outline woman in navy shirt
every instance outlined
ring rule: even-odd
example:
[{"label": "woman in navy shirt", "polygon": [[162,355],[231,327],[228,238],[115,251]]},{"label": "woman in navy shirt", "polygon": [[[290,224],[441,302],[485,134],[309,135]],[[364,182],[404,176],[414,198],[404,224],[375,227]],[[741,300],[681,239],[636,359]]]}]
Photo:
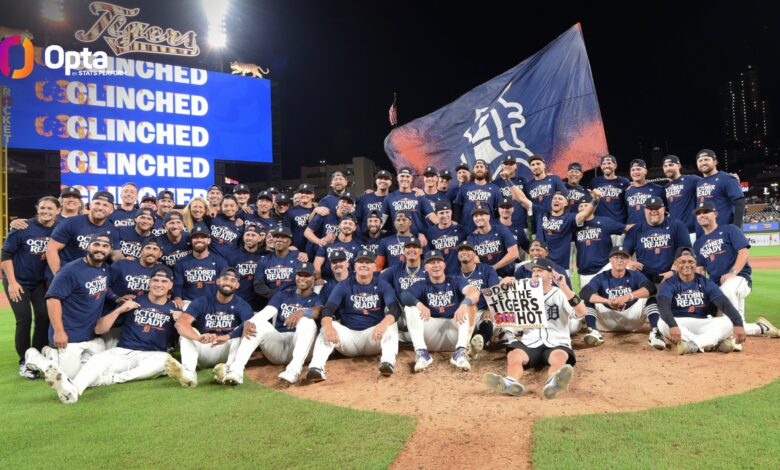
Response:
[{"label": "woman in navy shirt", "polygon": [[[39,350],[48,343],[49,321],[45,298],[46,288],[44,280],[44,273],[46,266],[45,256],[47,245],[61,207],[58,198],[47,196],[40,199],[36,205],[37,216],[29,221],[26,229],[11,231],[3,246],[2,255],[3,285],[16,319],[16,328],[15,343],[20,365],[19,374],[28,379],[37,378],[37,372],[27,371],[24,365],[24,353],[31,346]],[[35,313],[35,325],[32,346],[30,336],[33,319],[33,309]]]}]

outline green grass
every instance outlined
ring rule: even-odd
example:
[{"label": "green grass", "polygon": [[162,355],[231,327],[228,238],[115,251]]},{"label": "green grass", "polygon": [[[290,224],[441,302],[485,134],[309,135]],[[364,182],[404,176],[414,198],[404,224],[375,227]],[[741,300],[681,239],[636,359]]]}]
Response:
[{"label": "green grass", "polygon": [[[654,409],[640,412],[551,418],[544,418],[534,423],[532,448],[534,469],[592,468],[776,468],[780,467],[780,406],[780,379],[762,388],[742,394],[725,397],[690,405]],[[762,314],[780,325],[780,311],[777,307],[776,287],[780,281],[780,270],[757,270],[753,276],[754,284],[752,294],[747,298],[746,313],[748,321]]]},{"label": "green grass", "polygon": [[773,257],[780,256],[780,246],[761,246],[759,247],[751,247],[749,251],[751,257]]},{"label": "green grass", "polygon": [[25,381],[17,375],[17,359],[13,343],[13,316],[8,308],[0,310],[0,413],[3,421],[0,437],[0,468],[123,468],[136,467],[195,468],[221,467],[230,468],[383,468],[390,464],[416,426],[414,418],[352,410],[299,399],[251,382],[232,388],[210,384],[211,370],[200,372],[198,389],[184,389],[166,377],[140,382],[88,389],[77,404],[64,406],[43,380]]}]

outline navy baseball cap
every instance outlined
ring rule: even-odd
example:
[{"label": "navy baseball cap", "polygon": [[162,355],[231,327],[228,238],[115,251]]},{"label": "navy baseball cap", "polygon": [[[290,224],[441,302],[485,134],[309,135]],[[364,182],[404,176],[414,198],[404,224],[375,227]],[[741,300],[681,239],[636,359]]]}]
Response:
[{"label": "navy baseball cap", "polygon": [[378,210],[374,210],[370,211],[366,218],[366,219],[375,218],[382,220],[382,213]]},{"label": "navy baseball cap", "polygon": [[438,171],[435,167],[431,166],[427,166],[423,172],[424,177],[425,176],[430,176],[428,175],[438,176]]},{"label": "navy baseball cap", "polygon": [[664,207],[664,204],[661,198],[657,197],[651,197],[645,200],[644,207],[647,208],[660,208]]},{"label": "navy baseball cap", "polygon": [[261,226],[255,223],[248,223],[244,225],[244,233],[251,232],[259,234],[264,232],[265,231],[261,229]]},{"label": "navy baseball cap", "polygon": [[153,211],[149,208],[141,208],[136,211],[134,218],[137,218],[143,215],[150,216],[153,220],[155,217],[155,215]]},{"label": "navy baseball cap", "polygon": [[89,241],[88,245],[96,242],[101,241],[108,243],[111,247],[112,241],[110,236],[106,234],[93,234],[89,236]]},{"label": "navy baseball cap", "polygon": [[632,167],[637,166],[644,168],[646,168],[647,167],[646,162],[642,159],[633,159],[630,164],[630,168],[634,168]]},{"label": "navy baseball cap", "polygon": [[353,194],[348,192],[343,192],[339,197],[340,200],[345,200],[350,202],[353,204],[357,203],[356,202],[356,198]]},{"label": "navy baseball cap", "polygon": [[695,253],[693,249],[689,247],[679,247],[675,252],[674,258],[675,260],[683,256],[690,256],[696,258]]},{"label": "navy baseball cap", "polygon": [[623,246],[616,246],[611,249],[610,253],[610,257],[616,255],[623,255],[627,258],[631,256],[630,255],[627,250],[625,250]]},{"label": "navy baseball cap", "polygon": [[567,170],[577,170],[582,171],[583,168],[581,163],[577,162],[572,162],[568,164]]},{"label": "navy baseball cap", "polygon": [[163,219],[164,224],[172,220],[178,220],[183,222],[183,218],[182,214],[177,211],[171,211],[167,213],[166,213]]},{"label": "navy baseball cap", "polygon": [[512,207],[514,206],[513,202],[511,198],[506,198],[506,197],[501,199],[498,205],[498,207]]},{"label": "navy baseball cap", "polygon": [[452,175],[450,171],[448,170],[443,170],[439,172],[439,177],[443,179],[450,180],[452,179]]},{"label": "navy baseball cap", "polygon": [[668,155],[663,159],[662,164],[670,163],[677,164],[681,164],[680,159],[675,155]]},{"label": "navy baseball cap", "polygon": [[460,169],[470,170],[470,169],[467,163],[463,162],[461,162],[456,166],[454,171],[457,173],[457,171],[462,170]]},{"label": "navy baseball cap", "polygon": [[105,191],[98,191],[93,195],[92,199],[93,201],[98,200],[102,200],[111,204],[113,204],[115,200],[113,195],[109,192]]},{"label": "navy baseball cap", "polygon": [[412,236],[409,240],[405,241],[403,245],[404,248],[408,246],[415,246],[419,248],[423,247],[422,246],[421,241],[416,237]]},{"label": "navy baseball cap", "polygon": [[198,226],[193,227],[192,231],[190,233],[190,238],[193,238],[197,236],[205,236],[210,238],[210,233],[206,228],[206,227],[198,225]]},{"label": "navy baseball cap", "polygon": [[540,155],[536,154],[529,157],[528,157],[527,161],[529,164],[534,161],[540,161],[544,162],[544,158]]},{"label": "navy baseball cap", "polygon": [[716,155],[714,151],[710,149],[701,149],[697,154],[697,162],[699,158],[708,157],[710,157],[714,159],[717,159]]},{"label": "navy baseball cap", "polygon": [[314,193],[314,188],[312,185],[305,183],[301,183],[303,184],[300,184],[297,190],[298,193],[305,192]]},{"label": "navy baseball cap", "polygon": [[375,179],[381,179],[379,178],[386,179],[392,179],[392,177],[391,173],[385,170],[380,170],[375,174]]},{"label": "navy baseball cap", "polygon": [[71,186],[69,186],[62,189],[60,196],[61,197],[75,196],[81,198],[82,196],[80,190],[75,187]]},{"label": "navy baseball cap", "polygon": [[298,265],[298,266],[296,270],[296,274],[306,274],[310,276],[314,276],[315,272],[314,268],[312,264],[308,262],[303,262]]},{"label": "navy baseball cap", "polygon": [[355,261],[357,262],[363,260],[367,260],[371,262],[376,262],[376,256],[373,251],[365,250],[360,250],[355,257]]},{"label": "navy baseball cap", "polygon": [[269,232],[271,232],[273,237],[277,237],[282,236],[292,239],[292,234],[289,228],[282,226],[280,227],[274,228],[274,229]]},{"label": "navy baseball cap", "polygon": [[250,193],[250,190],[247,184],[237,184],[233,189],[233,194],[242,193]]},{"label": "navy baseball cap", "polygon": [[483,213],[488,215],[491,213],[490,212],[486,206],[477,206],[471,211],[471,215],[472,217],[477,214]]},{"label": "navy baseball cap", "polygon": [[508,155],[502,160],[502,164],[515,165],[517,164],[516,158],[510,155]]},{"label": "navy baseball cap", "polygon": [[157,237],[152,236],[147,239],[142,245],[142,247],[145,247],[151,245],[156,246],[161,249],[162,249],[161,243]]},{"label": "navy baseball cap", "polygon": [[613,163],[617,164],[616,158],[614,156],[610,155],[605,155],[601,157],[600,162],[602,164],[607,161],[611,161]]},{"label": "navy baseball cap", "polygon": [[342,222],[346,220],[351,220],[351,221],[356,223],[357,221],[355,215],[352,213],[347,213],[343,215],[342,215],[340,219],[340,222]]},{"label": "navy baseball cap", "polygon": [[280,192],[277,188],[272,186],[272,187],[267,188],[267,191],[272,194],[277,194]]},{"label": "navy baseball cap", "polygon": [[535,240],[531,241],[529,246],[537,245],[540,247],[545,249],[545,250],[549,251],[548,245],[547,244],[544,240],[540,239],[533,239]]},{"label": "navy baseball cap", "polygon": [[215,185],[211,185],[208,189],[207,192],[209,192],[213,190],[216,190],[220,192],[221,193],[223,193],[223,190],[221,186],[214,184]]},{"label": "navy baseball cap", "polygon": [[174,194],[172,191],[168,190],[163,190],[158,193],[157,197],[158,201],[164,199],[169,199],[173,201],[175,201]]},{"label": "navy baseball cap", "polygon": [[171,281],[173,281],[174,277],[173,271],[169,267],[164,265],[161,265],[155,269],[151,277],[153,278],[157,277],[161,277]]},{"label": "navy baseball cap", "polygon": [[338,170],[332,173],[330,177],[330,181],[332,181],[336,176],[340,176],[345,178],[346,180],[346,176],[342,171]]},{"label": "navy baseball cap", "polygon": [[345,261],[347,260],[347,256],[345,251],[343,250],[334,250],[329,253],[328,258],[331,262],[331,263],[336,262]]},{"label": "navy baseball cap", "polygon": [[258,193],[257,198],[257,200],[264,199],[271,201],[273,201],[273,197],[271,193],[270,192],[266,190],[267,191],[262,191]]},{"label": "navy baseball cap", "polygon": [[424,259],[424,263],[427,263],[434,260],[438,260],[445,261],[445,258],[442,252],[438,250],[431,250],[426,253]]},{"label": "navy baseball cap", "polygon": [[218,277],[220,278],[225,277],[233,277],[238,280],[240,279],[240,276],[236,268],[232,267],[225,267],[227,268],[223,268]]},{"label": "navy baseball cap", "polygon": [[462,240],[464,241],[459,242],[457,246],[457,250],[459,251],[462,249],[469,249],[475,252],[475,248],[473,244],[467,240]]},{"label": "navy baseball cap", "polygon": [[541,257],[536,259],[531,262],[531,269],[536,268],[540,268],[551,272],[554,270],[552,262],[546,258]]},{"label": "navy baseball cap", "polygon": [[593,198],[590,193],[585,192],[578,200],[578,204],[585,203],[592,203],[593,199]]},{"label": "navy baseball cap", "polygon": [[291,202],[289,196],[283,193],[279,193],[274,201],[276,205],[285,204],[289,205]]},{"label": "navy baseball cap", "polygon": [[486,160],[482,159],[477,159],[474,164],[473,166],[476,166],[477,164],[481,164],[487,167],[489,167],[489,166]]},{"label": "navy baseball cap", "polygon": [[714,204],[710,202],[700,202],[696,207],[694,212],[697,214],[704,212],[717,212],[717,210]]},{"label": "navy baseball cap", "polygon": [[403,167],[398,171],[398,175],[406,174],[407,175],[413,176],[413,170],[409,167]]},{"label": "navy baseball cap", "polygon": [[437,212],[447,210],[451,210],[451,206],[449,202],[442,200],[435,202],[434,208],[435,212]]},{"label": "navy baseball cap", "polygon": [[156,195],[149,193],[147,193],[142,196],[140,201],[143,202],[150,201],[154,201],[156,204],[157,199]]}]

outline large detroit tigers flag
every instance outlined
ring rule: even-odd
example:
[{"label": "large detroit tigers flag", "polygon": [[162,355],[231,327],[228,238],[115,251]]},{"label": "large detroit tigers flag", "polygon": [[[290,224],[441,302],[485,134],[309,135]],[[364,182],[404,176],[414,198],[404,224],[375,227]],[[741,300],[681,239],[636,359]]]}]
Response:
[{"label": "large detroit tigers flag", "polygon": [[527,179],[530,175],[526,161],[529,155],[538,154],[545,156],[548,172],[565,175],[568,162],[579,161],[585,169],[597,165],[599,157],[608,153],[605,135],[581,28],[578,23],[535,54],[501,75],[475,88],[445,107],[393,130],[385,139],[385,150],[396,169],[406,166],[413,167],[418,175],[428,165],[451,170],[461,161],[472,165],[478,159],[487,160],[495,177],[500,170],[500,163],[507,154],[518,160],[518,172]]}]

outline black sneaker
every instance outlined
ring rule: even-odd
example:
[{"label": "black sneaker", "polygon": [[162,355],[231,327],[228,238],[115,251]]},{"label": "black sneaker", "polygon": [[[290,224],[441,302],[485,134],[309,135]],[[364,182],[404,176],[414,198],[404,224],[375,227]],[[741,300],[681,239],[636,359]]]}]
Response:
[{"label": "black sneaker", "polygon": [[325,374],[323,370],[318,368],[309,368],[306,377],[307,381],[317,383],[315,382],[320,382],[325,380],[326,378]]},{"label": "black sneaker", "polygon": [[386,377],[391,376],[394,372],[394,365],[390,363],[386,362],[382,362],[379,367],[380,374]]}]

